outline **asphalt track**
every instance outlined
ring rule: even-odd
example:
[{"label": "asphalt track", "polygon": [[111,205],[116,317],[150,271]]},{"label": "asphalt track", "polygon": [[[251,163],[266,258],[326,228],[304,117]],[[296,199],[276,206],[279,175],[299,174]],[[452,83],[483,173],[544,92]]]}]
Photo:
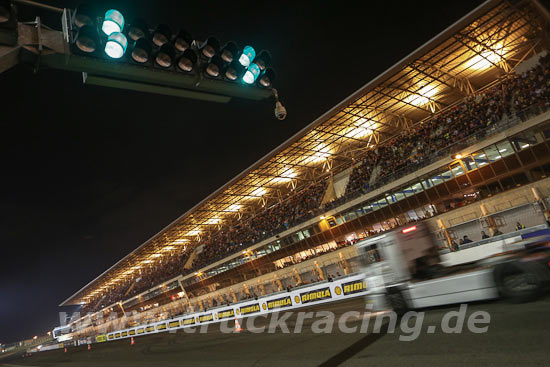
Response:
[{"label": "asphalt track", "polygon": [[[376,322],[372,319],[367,333],[344,333],[335,325],[331,333],[315,333],[312,323],[319,322],[322,318],[316,317],[303,323],[302,333],[283,333],[280,328],[274,333],[253,333],[259,329],[252,329],[230,334],[222,333],[219,327],[210,326],[207,333],[190,334],[179,331],[173,334],[165,333],[135,338],[136,344],[131,346],[129,340],[95,344],[89,352],[85,346],[70,348],[66,354],[61,350],[38,353],[30,357],[6,361],[3,366],[101,366],[105,367],[146,366],[273,366],[282,367],[305,366],[420,366],[424,367],[443,366],[550,366],[550,297],[536,302],[525,304],[512,304],[504,302],[479,303],[467,306],[466,319],[475,311],[487,311],[490,315],[490,322],[486,333],[474,333],[469,331],[465,321],[462,333],[447,333],[442,330],[442,319],[447,312],[459,310],[457,306],[426,310],[422,328],[417,339],[412,341],[403,341],[399,339],[407,334],[398,325],[394,332],[388,330],[388,323],[382,323],[379,333],[371,331]],[[362,298],[341,303],[308,308],[303,311],[332,311],[337,317],[350,310],[364,311],[364,303]],[[348,319],[347,327],[362,326],[365,317]],[[287,322],[290,331],[294,331],[297,314]],[[254,325],[259,328],[269,321],[259,317]],[[433,333],[427,332],[435,326]]]}]

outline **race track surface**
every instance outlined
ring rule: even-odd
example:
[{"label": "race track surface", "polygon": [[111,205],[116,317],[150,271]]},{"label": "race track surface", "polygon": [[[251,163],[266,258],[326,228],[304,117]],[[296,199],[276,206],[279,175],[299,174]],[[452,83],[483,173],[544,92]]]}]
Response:
[{"label": "race track surface", "polygon": [[[61,350],[37,353],[29,357],[3,361],[4,366],[65,366],[69,367],[90,366],[116,367],[163,366],[240,366],[271,366],[282,367],[305,366],[400,366],[420,366],[424,367],[445,366],[550,366],[550,298],[535,302],[526,304],[512,304],[504,302],[480,303],[467,306],[466,316],[461,333],[450,333],[442,331],[442,322],[448,311],[457,311],[459,306],[448,307],[426,310],[422,326],[416,340],[404,341],[399,339],[412,334],[406,329],[401,329],[399,319],[394,331],[389,330],[389,316],[381,319],[379,332],[373,332],[374,315],[364,333],[358,332],[366,317],[353,315],[346,322],[347,328],[358,327],[355,333],[345,333],[335,324],[331,333],[316,333],[323,315],[304,321],[301,333],[294,333],[297,317],[295,312],[287,322],[290,333],[283,333],[279,327],[275,333],[255,333],[270,321],[259,317],[255,322],[254,328],[246,329],[246,321],[241,323],[245,330],[239,333],[221,333],[219,326],[211,325],[207,333],[188,334],[180,330],[175,334],[165,333],[135,338],[136,345],[131,346],[129,339],[113,342],[94,344],[89,352],[85,346],[70,348],[66,354]],[[362,311],[366,308],[362,298],[335,304],[325,305],[303,309],[310,312],[332,311],[337,319],[347,311]],[[490,316],[487,333],[475,333],[468,330],[467,321],[471,314],[478,311],[488,312]],[[455,326],[456,317],[452,319],[448,326]],[[410,319],[411,326],[415,319]]]}]

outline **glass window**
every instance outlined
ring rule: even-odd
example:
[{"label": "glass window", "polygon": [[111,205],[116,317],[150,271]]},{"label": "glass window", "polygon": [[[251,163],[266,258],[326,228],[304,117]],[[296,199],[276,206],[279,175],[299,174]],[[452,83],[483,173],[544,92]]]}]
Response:
[{"label": "glass window", "polygon": [[376,201],[372,203],[373,209],[374,210],[375,210],[379,209],[388,205],[388,204],[384,198],[381,198]]},{"label": "glass window", "polygon": [[453,174],[452,176],[451,170],[447,169],[443,171],[442,171],[440,175],[443,180],[447,181],[453,179]]},{"label": "glass window", "polygon": [[441,174],[437,174],[437,175],[432,177],[431,180],[431,181],[433,184],[435,186],[443,182],[443,178]]},{"label": "glass window", "polygon": [[368,213],[372,211],[373,211],[373,205],[369,204],[367,204],[367,205],[363,207],[363,211],[366,213]]},{"label": "glass window", "polygon": [[467,171],[470,171],[476,169],[477,167],[475,163],[473,158],[471,156],[467,156],[462,159],[462,162]]},{"label": "glass window", "polygon": [[513,147],[512,146],[508,140],[504,140],[506,141],[502,141],[496,144],[498,149],[498,151],[502,157],[505,157],[514,153]]},{"label": "glass window", "polygon": [[397,200],[395,196],[396,195],[391,194],[387,194],[387,196],[385,198],[388,204],[389,203],[395,203]]},{"label": "glass window", "polygon": [[403,189],[402,192],[403,193],[405,197],[409,197],[414,195],[414,192],[412,187],[407,187]]},{"label": "glass window", "polygon": [[489,162],[494,162],[500,159],[501,159],[500,153],[499,153],[497,148],[495,145],[491,145],[491,146],[484,148],[485,153],[488,158]]},{"label": "glass window", "polygon": [[423,186],[426,190],[436,185],[436,184],[432,182],[432,179],[428,178],[426,178],[421,181],[421,182]]},{"label": "glass window", "polygon": [[525,149],[537,144],[537,138],[535,129],[531,129],[520,133],[514,136],[510,139],[513,144],[515,149],[518,151]]},{"label": "glass window", "polygon": [[412,193],[413,195],[423,191],[423,188],[420,182],[417,183],[411,186]]},{"label": "glass window", "polygon": [[392,195],[395,197],[396,201],[399,201],[404,199],[405,197],[405,195],[403,191],[399,191],[401,192],[397,192]]},{"label": "glass window", "polygon": [[472,154],[472,157],[477,166],[480,167],[484,166],[484,165],[488,164],[488,159],[484,152],[483,151],[479,151]]},{"label": "glass window", "polygon": [[454,176],[457,177],[463,174],[464,174],[464,170],[461,164],[460,163],[456,163],[452,165],[451,166],[451,170]]}]

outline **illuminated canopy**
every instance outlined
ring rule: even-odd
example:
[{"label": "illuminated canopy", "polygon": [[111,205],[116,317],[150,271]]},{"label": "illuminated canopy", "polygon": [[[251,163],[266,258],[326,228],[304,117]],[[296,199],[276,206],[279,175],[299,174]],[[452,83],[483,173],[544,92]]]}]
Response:
[{"label": "illuminated canopy", "polygon": [[543,29],[547,26],[548,13],[535,1],[490,1],[484,3],[327,112],[177,219],[61,304],[70,305],[97,299],[101,293],[141,266],[152,266],[168,253],[190,251],[207,235],[257,213],[263,208],[274,204],[291,190],[308,185],[326,176],[329,171],[336,172],[351,166],[364,155],[365,151],[387,140],[399,132],[425,119],[485,87],[507,73],[511,73],[518,64],[542,50]]}]

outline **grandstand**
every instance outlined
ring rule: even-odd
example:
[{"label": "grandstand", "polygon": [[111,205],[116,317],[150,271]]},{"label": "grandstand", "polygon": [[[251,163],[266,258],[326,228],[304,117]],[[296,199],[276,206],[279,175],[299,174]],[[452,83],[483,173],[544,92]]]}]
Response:
[{"label": "grandstand", "polygon": [[538,1],[504,1],[490,0],[481,5],[324,114],[173,222],[63,302],[60,306],[81,304],[89,322],[79,330],[84,334],[100,325],[105,316],[147,312],[147,316],[124,316],[124,323],[145,323],[151,320],[257,297],[314,282],[350,274],[356,271],[354,242],[367,236],[414,221],[426,220],[439,239],[442,251],[449,252],[464,233],[476,238],[481,227],[494,236],[514,232],[513,222],[521,218],[529,226],[543,225],[548,214],[550,190],[550,57],[546,53],[550,45],[550,16]]}]

